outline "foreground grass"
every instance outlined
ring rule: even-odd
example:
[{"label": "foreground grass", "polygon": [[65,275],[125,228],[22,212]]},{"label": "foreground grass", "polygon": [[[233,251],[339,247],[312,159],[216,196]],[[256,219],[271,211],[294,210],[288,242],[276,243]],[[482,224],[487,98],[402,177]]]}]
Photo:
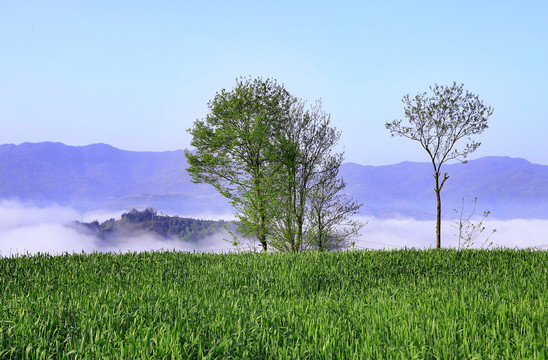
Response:
[{"label": "foreground grass", "polygon": [[194,254],[170,252],[49,256],[43,255],[0,259],[0,359],[121,359],[144,358],[190,359],[213,358],[240,359],[517,359],[544,359],[548,354],[548,285],[548,252],[501,250],[492,251],[401,250],[364,252],[284,254]]}]

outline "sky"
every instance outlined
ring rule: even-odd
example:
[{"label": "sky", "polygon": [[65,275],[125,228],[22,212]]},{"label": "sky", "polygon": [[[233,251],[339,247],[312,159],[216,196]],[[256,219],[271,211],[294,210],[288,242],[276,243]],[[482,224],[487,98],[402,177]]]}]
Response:
[{"label": "sky", "polygon": [[311,102],[321,98],[334,126],[342,132],[339,149],[345,151],[346,161],[369,165],[383,165],[407,161],[428,161],[428,156],[418,143],[402,138],[391,138],[384,123],[403,118],[402,96],[426,91],[433,84],[450,85],[456,80],[494,109],[487,131],[475,138],[483,144],[470,158],[492,155],[521,157],[538,164],[548,164],[548,117],[547,113],[548,85],[548,2],[544,1],[282,1],[103,1],[84,2],[50,1],[0,1],[0,144],[29,142],[56,141],[71,145],[106,143],[125,150],[164,151],[189,148],[191,139],[186,131],[194,121],[207,115],[207,103],[222,89],[232,89],[239,76],[274,78],[295,96]]}]

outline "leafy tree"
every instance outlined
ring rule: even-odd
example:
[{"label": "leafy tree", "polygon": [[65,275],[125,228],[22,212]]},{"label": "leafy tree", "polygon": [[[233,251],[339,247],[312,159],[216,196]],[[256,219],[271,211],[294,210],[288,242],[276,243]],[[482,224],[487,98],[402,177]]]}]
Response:
[{"label": "leafy tree", "polygon": [[[307,109],[303,101],[292,96],[282,86],[271,80],[240,78],[232,91],[221,90],[209,104],[210,112],[204,120],[197,120],[189,132],[193,137],[191,145],[196,148],[196,152],[184,151],[190,166],[188,170],[194,182],[204,182],[213,185],[221,194],[230,199],[237,212],[239,231],[244,237],[258,239],[264,252],[271,246],[280,251],[301,251],[312,247],[317,238],[312,232],[317,231],[311,216],[313,198],[322,192],[317,190],[337,177],[343,154],[331,154],[341,134],[329,125],[330,116],[322,111],[320,102]],[[341,207],[334,207],[342,197],[331,197],[320,210],[322,215],[332,212],[340,212]],[[330,235],[337,224],[333,221],[329,230]],[[335,176],[331,180],[325,176]]]},{"label": "leafy tree", "polygon": [[357,236],[366,223],[351,218],[353,215],[357,214],[362,204],[356,202],[341,192],[346,188],[346,184],[343,179],[338,177],[339,167],[343,159],[342,154],[338,156],[330,157],[323,167],[316,180],[317,182],[312,190],[310,198],[310,220],[312,231],[311,246],[321,251],[326,251],[335,250],[347,247],[351,238]]},{"label": "leafy tree", "polygon": [[255,236],[261,244],[263,251],[267,251],[267,237],[270,233],[270,223],[276,203],[276,184],[278,167],[276,139],[280,138],[280,133],[289,122],[291,109],[296,100],[283,87],[272,80],[239,78],[233,91],[221,90],[208,105],[210,112],[204,120],[197,120],[189,131],[192,136],[191,146],[195,148],[196,152],[184,151],[190,166],[187,170],[190,174],[194,182],[204,182],[212,185],[223,195],[228,198],[236,209],[239,220],[239,232],[246,236]]},{"label": "leafy tree", "polygon": [[[358,221],[352,221],[352,231],[341,231],[348,228],[347,216],[357,213],[361,205],[345,197],[340,193],[346,185],[343,180],[338,178],[339,168],[344,158],[342,153],[332,153],[340,137],[340,132],[330,126],[330,115],[322,111],[322,104],[319,100],[307,110],[301,101],[293,113],[293,120],[285,129],[282,140],[280,162],[282,176],[278,193],[281,197],[278,201],[280,213],[276,218],[272,240],[273,246],[280,250],[296,252],[308,249],[330,250],[341,247],[350,236],[355,236],[364,225]],[[327,246],[329,238],[330,246]]]},{"label": "leafy tree", "polygon": [[[436,247],[441,248],[441,190],[449,177],[446,172],[441,179],[441,168],[444,163],[451,160],[456,160],[466,163],[466,157],[480,146],[480,143],[472,140],[470,136],[482,133],[488,126],[487,122],[494,110],[490,107],[485,106],[478,96],[464,90],[464,86],[453,83],[453,86],[440,86],[436,84],[430,87],[432,94],[422,93],[412,98],[407,94],[403,99],[405,115],[409,122],[410,126],[402,126],[402,120],[395,120],[385,125],[390,132],[392,136],[402,136],[419,142],[428,154],[431,160],[434,170],[435,186],[434,190],[436,194],[437,204]],[[457,142],[462,139],[468,139],[467,143],[461,148],[456,147]]]}]

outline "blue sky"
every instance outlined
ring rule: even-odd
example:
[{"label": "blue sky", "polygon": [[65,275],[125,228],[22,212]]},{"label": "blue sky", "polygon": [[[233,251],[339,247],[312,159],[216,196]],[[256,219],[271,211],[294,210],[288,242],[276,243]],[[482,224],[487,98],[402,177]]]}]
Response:
[{"label": "blue sky", "polygon": [[391,138],[384,126],[386,122],[403,117],[402,96],[428,90],[428,85],[462,83],[495,110],[485,133],[476,138],[483,144],[470,158],[491,155],[522,157],[536,163],[548,164],[548,6],[546,1],[331,1],[147,1],[101,1],[85,2],[63,1],[2,1],[0,5],[0,143],[59,141],[73,146],[102,142],[127,150],[173,150],[189,147],[190,138],[186,131],[196,119],[206,116],[208,101],[222,88],[232,89],[238,76],[258,76],[275,78],[293,94],[311,102],[322,97],[324,110],[332,115],[332,124],[342,131],[340,149],[345,149],[347,161],[374,165],[391,164],[407,160],[426,161],[428,157],[418,144],[406,139]]}]

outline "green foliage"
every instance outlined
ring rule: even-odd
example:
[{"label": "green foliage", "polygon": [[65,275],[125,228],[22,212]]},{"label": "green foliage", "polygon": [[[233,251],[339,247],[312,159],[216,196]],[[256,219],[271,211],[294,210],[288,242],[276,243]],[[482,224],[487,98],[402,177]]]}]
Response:
[{"label": "green foliage", "polygon": [[[410,126],[402,126],[402,120],[396,120],[386,125],[392,136],[402,136],[420,142],[421,146],[427,151],[433,162],[439,166],[450,160],[458,160],[464,162],[468,154],[476,150],[481,143],[474,141],[469,137],[482,133],[488,127],[488,118],[493,114],[493,109],[484,105],[477,95],[464,90],[464,85],[454,83],[450,86],[440,86],[436,84],[430,88],[432,95],[426,93],[418,94],[412,99],[408,94],[402,100],[405,105],[404,110]],[[465,137],[468,141],[463,148],[457,148],[456,143]]]},{"label": "green foliage", "polygon": [[217,93],[214,99],[208,103],[210,111],[205,119],[197,120],[189,131],[192,136],[191,146],[195,148],[196,152],[184,151],[189,164],[188,170],[194,182],[203,182],[212,185],[224,196],[231,200],[240,221],[239,232],[246,236],[255,236],[262,243],[263,251],[267,250],[266,239],[270,232],[270,220],[276,204],[276,193],[275,189],[278,169],[276,139],[280,139],[280,133],[289,121],[291,108],[296,99],[287,92],[284,87],[269,79],[246,79],[240,78],[232,91],[223,90]]},{"label": "green foliage", "polygon": [[0,259],[0,359],[138,359],[433,359],[545,359],[547,354],[548,252],[526,250],[427,250],[322,253],[317,252],[264,254],[248,253],[222,255],[169,252],[12,257]]},{"label": "green foliage", "polygon": [[[323,111],[319,102],[307,109],[304,102],[289,94],[282,85],[271,79],[247,79],[239,78],[233,91],[221,90],[209,104],[209,113],[205,119],[197,120],[189,131],[193,138],[191,144],[197,151],[184,151],[190,166],[188,170],[194,182],[204,182],[212,185],[223,195],[229,199],[236,210],[239,221],[238,231],[245,237],[258,239],[265,253],[269,246],[279,251],[289,251],[296,252],[313,248],[326,249],[342,247],[347,237],[356,235],[363,225],[358,221],[347,221],[350,216],[355,215],[361,205],[339,194],[346,185],[343,180],[338,178],[338,170],[344,156],[332,153],[341,134],[330,126],[330,116]],[[241,240],[234,238],[235,245]]]},{"label": "green foliage", "polygon": [[[446,172],[440,180],[442,165],[451,160],[457,160],[465,163],[467,155],[476,150],[482,144],[471,139],[473,135],[481,134],[488,126],[488,118],[493,114],[493,109],[484,105],[477,95],[464,90],[464,84],[458,85],[454,82],[451,86],[440,86],[436,84],[430,87],[432,94],[423,93],[411,98],[408,94],[403,97],[405,116],[409,121],[409,126],[402,125],[402,120],[396,120],[385,124],[392,137],[401,136],[419,142],[421,146],[428,154],[433,165],[437,203],[436,244],[437,248],[441,248],[441,191],[445,183],[450,178]],[[462,139],[469,141],[462,147],[458,149],[457,144]]]},{"label": "green foliage", "polygon": [[357,213],[362,205],[342,193],[347,184],[339,176],[339,170],[344,158],[343,153],[335,153],[334,150],[342,134],[330,125],[330,115],[323,111],[321,100],[308,108],[300,100],[294,108],[292,122],[285,127],[280,142],[280,180],[278,184],[278,207],[274,217],[271,245],[278,250],[296,252],[304,250],[316,249],[322,251],[337,250],[347,247],[350,238],[358,235],[364,224],[350,218]]},{"label": "green foliage", "polygon": [[157,234],[162,237],[169,238],[173,237],[185,241],[196,242],[208,236],[227,228],[233,228],[233,224],[225,221],[202,220],[190,218],[184,218],[176,216],[158,215],[154,209],[149,208],[142,211],[134,209],[127,213],[122,214],[120,220],[111,219],[101,223],[95,220],[89,223],[77,223],[104,239],[119,234],[126,234],[137,231],[145,231]]}]

